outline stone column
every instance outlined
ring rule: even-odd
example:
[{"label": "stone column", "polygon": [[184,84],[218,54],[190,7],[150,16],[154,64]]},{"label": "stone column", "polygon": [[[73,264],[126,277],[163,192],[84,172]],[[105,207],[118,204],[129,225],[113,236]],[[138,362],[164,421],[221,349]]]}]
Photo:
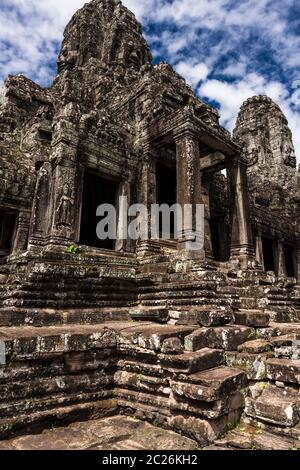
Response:
[{"label": "stone column", "polygon": [[65,245],[79,242],[81,208],[82,202],[82,193],[83,175],[84,167],[78,157],[78,145],[79,139],[78,134],[72,123],[63,121],[56,129],[52,152],[50,159],[52,168],[52,178],[50,192],[50,205],[49,212],[50,224],[49,233],[50,243],[56,245]]},{"label": "stone column", "polygon": [[233,205],[232,210],[232,226],[231,249],[231,261],[237,261],[238,259],[241,268],[246,270],[249,265],[249,261],[254,261],[253,242],[250,213],[249,195],[248,190],[246,168],[245,162],[241,159],[236,159],[231,168],[230,174],[231,176],[231,192]]},{"label": "stone column", "polygon": [[202,202],[204,205],[204,241],[205,259],[213,259],[212,238],[211,234],[210,221],[211,214],[210,213],[210,196],[211,174],[204,175],[202,172]]},{"label": "stone column", "polygon": [[295,276],[297,280],[297,285],[300,286],[300,247],[299,245],[295,251]]},{"label": "stone column", "polygon": [[148,143],[144,145],[143,152],[143,161],[141,167],[139,184],[140,186],[138,193],[138,203],[146,206],[148,211],[148,240],[139,240],[137,243],[137,254],[141,257],[158,254],[160,253],[160,246],[158,242],[159,241],[151,240],[151,232],[155,233],[155,230],[152,230],[151,223],[155,223],[155,221],[151,220],[151,205],[157,203],[157,180],[156,171],[157,151]]},{"label": "stone column", "polygon": [[275,267],[276,273],[278,277],[286,277],[287,275],[285,260],[283,242],[283,240],[277,240],[277,242],[275,245],[276,249],[275,254],[276,263]]},{"label": "stone column", "polygon": [[[180,234],[178,232],[178,250],[187,253],[188,257],[204,259],[204,246],[198,246],[197,249],[191,249],[192,244],[197,240],[204,238],[204,227],[197,226],[197,215],[196,206],[202,204],[201,184],[200,157],[199,142],[196,133],[189,129],[180,131],[175,133],[174,138],[176,145],[177,190],[177,202],[181,207],[183,215],[183,222],[189,218],[187,206],[192,208],[192,216],[189,224],[184,223]],[[202,226],[203,220],[200,220]]]},{"label": "stone column", "polygon": [[18,215],[16,227],[16,230],[12,253],[14,255],[18,254],[27,250],[28,242],[28,236],[29,232],[31,215],[31,211],[27,210],[21,210]]},{"label": "stone column", "polygon": [[256,252],[255,250],[256,256],[256,260],[259,266],[261,266],[264,271],[264,264],[263,250],[262,241],[262,237],[261,232],[258,232],[256,235]]},{"label": "stone column", "polygon": [[35,191],[33,202],[31,219],[30,223],[29,240],[29,246],[31,250],[33,246],[40,246],[45,244],[45,237],[48,235],[50,223],[49,216],[49,208],[50,190],[52,175],[52,168],[50,162],[37,162],[36,167],[37,175]]},{"label": "stone column", "polygon": [[115,251],[121,251],[128,252],[132,251],[132,245],[131,241],[128,237],[128,226],[129,222],[128,217],[128,208],[131,203],[131,184],[128,180],[124,180],[119,184],[119,188],[117,196],[117,200],[116,204],[118,209],[117,218],[117,239],[115,245]]}]

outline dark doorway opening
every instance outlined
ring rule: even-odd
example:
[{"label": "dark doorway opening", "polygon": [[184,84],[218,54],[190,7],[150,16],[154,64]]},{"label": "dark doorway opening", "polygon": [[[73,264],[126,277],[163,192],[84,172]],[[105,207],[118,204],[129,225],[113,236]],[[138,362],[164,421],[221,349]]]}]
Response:
[{"label": "dark doorway opening", "polygon": [[265,271],[274,271],[275,273],[275,261],[273,244],[273,240],[268,238],[262,237],[262,244],[264,263]]},{"label": "dark doorway opening", "polygon": [[292,246],[288,244],[283,244],[285,263],[286,269],[286,273],[288,277],[295,277],[294,255],[294,250]]},{"label": "dark doorway opening", "polygon": [[0,257],[8,256],[12,250],[14,240],[16,223],[16,214],[12,213],[7,213],[0,210]]},{"label": "dark doorway opening", "polygon": [[103,240],[99,240],[96,233],[96,228],[101,218],[95,215],[99,205],[104,204],[110,204],[116,207],[118,187],[118,183],[102,178],[92,173],[86,173],[84,177],[82,209],[81,222],[80,243],[92,247],[114,250],[115,246],[115,240],[109,239]]},{"label": "dark doorway opening", "polygon": [[225,231],[224,216],[210,216],[210,228],[213,256],[216,261],[224,261],[228,260],[227,249],[227,235]]},{"label": "dark doorway opening", "polygon": [[[161,205],[166,204],[170,207],[177,203],[177,188],[176,173],[176,169],[162,164],[157,164],[157,204]],[[175,217],[172,211],[170,219],[170,231],[171,239],[176,239],[175,222]],[[161,238],[163,234],[163,221],[161,212],[159,215],[159,234]]]}]

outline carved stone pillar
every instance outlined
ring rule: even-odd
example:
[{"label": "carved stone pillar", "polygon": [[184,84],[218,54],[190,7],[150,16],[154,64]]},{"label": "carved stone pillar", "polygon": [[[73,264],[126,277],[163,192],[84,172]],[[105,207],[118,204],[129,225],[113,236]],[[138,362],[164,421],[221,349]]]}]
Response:
[{"label": "carved stone pillar", "polygon": [[230,170],[231,181],[232,209],[232,227],[231,250],[231,260],[239,260],[241,269],[247,269],[250,260],[254,261],[253,242],[250,213],[249,197],[248,190],[246,169],[246,165],[244,161],[238,158],[233,164]]},{"label": "carved stone pillar", "polygon": [[[202,205],[201,183],[199,142],[197,136],[190,130],[185,130],[176,133],[174,137],[176,145],[177,190],[177,203],[181,205],[184,223],[180,234],[178,232],[178,250],[184,252],[193,253],[193,257],[204,258],[204,246],[199,246],[194,251],[189,247],[197,240],[204,238],[204,227],[200,227],[199,233],[199,222],[197,225],[197,205]],[[189,210],[190,206],[192,209],[192,217],[190,217]],[[189,219],[189,223],[185,223]]]},{"label": "carved stone pillar", "polygon": [[131,204],[131,184],[128,180],[124,180],[119,184],[119,188],[117,196],[117,206],[118,210],[117,217],[117,237],[115,245],[115,251],[121,251],[128,252],[132,251],[132,245],[131,241],[128,236],[128,226],[129,222],[128,217],[128,208]]},{"label": "carved stone pillar", "polygon": [[212,238],[210,224],[211,210],[210,199],[210,195],[211,175],[206,175],[202,174],[202,202],[204,205],[204,241],[205,259],[213,259]]},{"label": "carved stone pillar", "polygon": [[144,159],[142,163],[139,182],[140,186],[138,193],[138,202],[147,207],[148,215],[148,240],[139,240],[137,243],[137,254],[142,257],[148,255],[152,255],[160,253],[160,246],[158,242],[154,240],[151,240],[151,232],[156,233],[155,227],[153,230],[151,224],[155,223],[155,220],[151,220],[151,206],[157,203],[157,180],[156,169],[157,151],[149,144],[145,144],[143,151],[143,155]]},{"label": "carved stone pillar", "polygon": [[50,225],[49,214],[50,205],[49,207],[50,190],[52,175],[52,168],[50,162],[37,162],[37,177],[30,224],[29,241],[29,246],[39,246],[45,244],[45,238],[48,234]]},{"label": "carved stone pillar", "polygon": [[28,238],[30,223],[31,215],[31,211],[27,210],[21,210],[19,213],[16,226],[16,231],[12,253],[14,255],[27,250],[28,242]]},{"label": "carved stone pillar", "polygon": [[274,244],[276,249],[275,254],[275,265],[276,273],[278,277],[286,277],[287,275],[286,265],[285,260],[284,249],[283,244],[283,240],[278,240],[276,244]]},{"label": "carved stone pillar", "polygon": [[79,241],[81,213],[83,176],[84,168],[80,161],[78,161],[78,136],[72,134],[67,138],[63,135],[59,135],[58,139],[54,142],[51,159],[52,169],[52,180],[50,192],[50,244],[65,245],[69,243],[75,243]]},{"label": "carved stone pillar", "polygon": [[297,285],[300,286],[300,247],[299,245],[295,251],[295,256],[294,254],[295,262],[295,276],[297,280]]},{"label": "carved stone pillar", "polygon": [[262,237],[261,232],[258,232],[256,235],[256,248],[255,252],[256,256],[256,260],[259,266],[261,266],[264,271],[264,264],[263,250],[262,241]]}]

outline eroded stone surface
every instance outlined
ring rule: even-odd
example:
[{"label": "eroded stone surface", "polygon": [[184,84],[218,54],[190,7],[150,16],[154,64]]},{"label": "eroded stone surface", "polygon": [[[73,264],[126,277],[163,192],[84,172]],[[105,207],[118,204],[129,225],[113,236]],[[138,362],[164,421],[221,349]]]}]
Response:
[{"label": "eroded stone surface", "polygon": [[300,384],[300,360],[278,359],[271,359],[267,361],[267,374],[270,379],[289,383],[293,383]]},{"label": "eroded stone surface", "polygon": [[164,430],[144,422],[139,421],[128,417],[117,416],[110,418],[86,422],[79,422],[64,428],[58,428],[35,435],[29,435],[6,441],[0,441],[0,450],[194,450],[198,449],[197,444],[192,440],[168,430]]}]

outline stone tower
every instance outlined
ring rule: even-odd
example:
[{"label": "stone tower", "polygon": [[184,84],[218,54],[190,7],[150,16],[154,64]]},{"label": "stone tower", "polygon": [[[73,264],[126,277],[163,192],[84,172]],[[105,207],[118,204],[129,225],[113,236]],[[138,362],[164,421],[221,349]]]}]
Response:
[{"label": "stone tower", "polygon": [[117,0],[92,0],[75,14],[65,29],[64,38],[58,60],[58,74],[54,81],[54,88],[58,93],[63,95],[66,99],[92,106],[96,88],[101,95],[110,91],[115,84],[124,85],[136,80],[142,67],[151,63],[152,56],[146,41],[142,34],[142,29],[132,13]]},{"label": "stone tower", "polygon": [[278,105],[266,96],[254,96],[245,101],[240,110],[234,132],[234,137],[244,149],[244,156],[248,163],[248,174],[257,178],[266,180],[287,189],[293,188],[296,184],[297,175],[296,168],[296,159],[291,130],[288,125],[288,121]]}]

